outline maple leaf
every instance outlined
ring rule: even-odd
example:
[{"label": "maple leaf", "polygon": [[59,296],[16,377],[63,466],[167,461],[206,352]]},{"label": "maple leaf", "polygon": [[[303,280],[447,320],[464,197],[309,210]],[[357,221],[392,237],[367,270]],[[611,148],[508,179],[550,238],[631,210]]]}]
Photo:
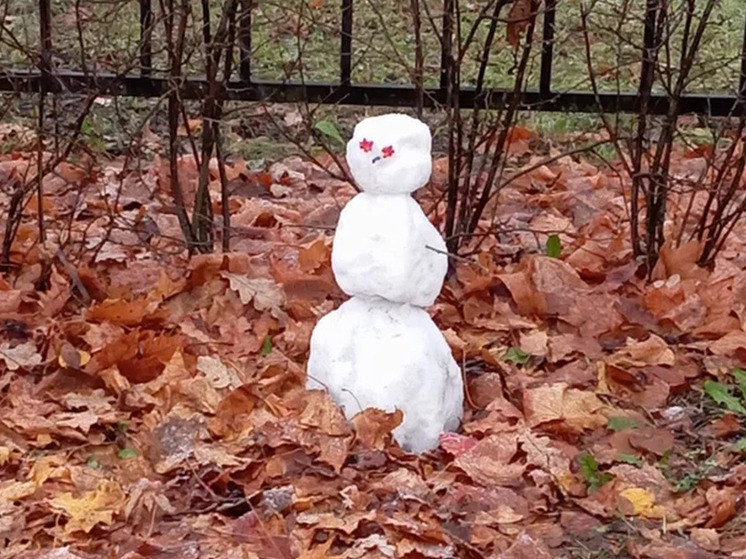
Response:
[{"label": "maple leaf", "polygon": [[578,432],[606,425],[607,419],[603,413],[607,408],[594,393],[570,388],[564,383],[557,383],[552,385],[539,387],[524,391],[523,405],[527,423],[532,427],[555,421],[562,421],[569,427]]},{"label": "maple leaf", "polygon": [[27,497],[33,494],[37,488],[37,484],[32,481],[30,482],[25,482],[11,481],[0,486],[0,505],[9,504]]},{"label": "maple leaf", "polygon": [[461,469],[475,482],[487,487],[495,485],[511,485],[516,483],[521,477],[525,469],[525,464],[510,462],[518,450],[516,434],[505,433],[500,435],[492,435],[480,441],[470,449],[457,457],[453,464]]},{"label": "maple leaf", "polygon": [[69,518],[64,530],[69,534],[78,531],[88,533],[98,524],[109,525],[113,524],[114,515],[121,511],[126,501],[126,496],[120,485],[116,482],[103,479],[95,490],[87,492],[80,497],[74,497],[72,493],[64,493],[50,500],[52,508],[63,511]]},{"label": "maple leaf", "polygon": [[285,320],[286,315],[282,308],[285,303],[285,296],[282,288],[272,280],[264,278],[252,278],[228,272],[221,272],[221,276],[229,281],[230,288],[238,294],[243,305],[247,304],[253,300],[254,308],[259,311],[269,310],[273,316],[279,320]]},{"label": "maple leaf", "polygon": [[219,358],[208,356],[199,356],[197,360],[197,370],[206,376],[212,383],[215,388],[219,389],[226,388],[235,389],[242,384],[240,379],[236,373],[221,362]]},{"label": "maple leaf", "polygon": [[674,353],[663,339],[653,333],[646,340],[642,341],[628,340],[627,346],[619,350],[608,359],[607,362],[621,367],[642,367],[650,365],[665,365],[670,366],[674,365],[675,359]]},{"label": "maple leaf", "polygon": [[343,436],[349,434],[349,428],[346,420],[342,412],[331,397],[328,392],[319,390],[310,390],[305,396],[305,406],[299,417],[300,424],[306,427],[313,427],[326,434],[332,436]]},{"label": "maple leaf", "polygon": [[88,319],[101,322],[106,321],[127,326],[135,326],[141,323],[146,316],[155,309],[157,302],[153,302],[145,298],[142,298],[131,301],[127,301],[120,299],[108,299],[99,304],[92,306],[87,312]]},{"label": "maple leaf", "polygon": [[13,347],[7,342],[0,343],[0,360],[4,361],[7,367],[11,371],[15,371],[21,368],[30,369],[42,363],[42,357],[38,352],[35,343],[31,340]]},{"label": "maple leaf", "polygon": [[403,414],[401,410],[397,410],[392,414],[376,408],[368,408],[356,414],[351,420],[357,436],[357,440],[365,447],[374,450],[383,450],[388,442],[394,429],[400,425],[403,420]]},{"label": "maple leaf", "polygon": [[643,516],[650,518],[665,518],[665,508],[659,505],[655,505],[655,496],[645,489],[637,487],[630,487],[620,491],[620,496],[627,500],[632,505],[632,514]]}]

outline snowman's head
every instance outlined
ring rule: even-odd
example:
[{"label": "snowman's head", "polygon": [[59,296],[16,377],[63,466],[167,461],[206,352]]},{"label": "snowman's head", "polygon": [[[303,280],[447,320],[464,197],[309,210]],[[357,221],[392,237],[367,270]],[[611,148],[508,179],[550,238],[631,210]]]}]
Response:
[{"label": "snowman's head", "polygon": [[431,148],[431,134],[427,125],[416,119],[403,114],[388,114],[365,119],[356,125],[352,139],[347,144],[346,158],[353,176],[363,191],[376,194],[387,194],[410,193],[425,185],[429,179],[432,171]]}]

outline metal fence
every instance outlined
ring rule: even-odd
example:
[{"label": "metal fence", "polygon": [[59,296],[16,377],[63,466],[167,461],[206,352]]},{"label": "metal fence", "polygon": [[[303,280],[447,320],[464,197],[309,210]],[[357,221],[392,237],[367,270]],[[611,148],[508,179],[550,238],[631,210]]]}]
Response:
[{"label": "metal fence", "polygon": [[[252,78],[251,59],[252,43],[251,18],[254,0],[240,0],[238,44],[241,56],[237,79],[231,81],[225,92],[225,99],[249,101],[296,102],[303,101],[315,103],[394,106],[414,106],[420,97],[429,108],[447,102],[448,61],[453,55],[451,41],[442,41],[440,86],[422,91],[412,86],[352,83],[351,79],[354,11],[354,0],[342,0],[341,37],[339,67],[339,81],[335,83],[299,83],[288,81],[263,81]],[[53,69],[50,63],[52,47],[51,0],[39,0],[41,51],[38,69],[30,72],[21,72],[8,68],[0,69],[0,92],[22,92],[81,93],[94,91],[103,96],[116,95],[143,97],[160,97],[172,90],[173,83],[169,78],[151,76],[152,44],[150,35],[153,21],[152,0],[140,0],[140,74],[124,75],[100,73],[93,75]],[[468,88],[460,90],[459,103],[464,108],[478,106],[496,108],[510,102],[519,94],[522,109],[543,111],[594,112],[598,111],[628,113],[637,111],[639,100],[635,92],[556,91],[552,86],[552,77],[556,0],[544,0],[544,15],[541,42],[541,60],[539,88],[518,93],[502,89],[488,89],[480,93]],[[705,94],[686,95],[681,101],[680,112],[720,116],[737,115],[744,112],[746,93],[746,21],[745,17],[740,77],[739,95]],[[652,62],[646,54],[652,50],[654,9],[658,0],[647,0],[644,45],[641,54],[643,76]],[[187,76],[179,84],[181,96],[186,99],[199,99],[205,96],[208,85],[203,77]],[[669,100],[664,94],[650,97],[647,114],[665,114],[669,108]],[[449,14],[448,5],[454,0],[445,0],[444,14]]]}]

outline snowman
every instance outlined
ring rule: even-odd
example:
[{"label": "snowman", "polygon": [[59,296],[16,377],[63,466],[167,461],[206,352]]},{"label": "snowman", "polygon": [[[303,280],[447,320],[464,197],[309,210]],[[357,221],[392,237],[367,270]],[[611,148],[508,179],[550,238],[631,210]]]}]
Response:
[{"label": "snowman", "polygon": [[403,412],[403,421],[393,434],[398,443],[407,451],[421,453],[437,447],[441,432],[457,430],[462,416],[463,388],[461,373],[443,336],[423,307],[432,305],[441,289],[448,266],[445,243],[411,194],[428,182],[432,170],[430,129],[421,121],[402,114],[389,114],[365,119],[356,126],[346,154],[351,173],[362,190],[342,209],[335,235],[332,253],[332,268],[339,287],[352,298],[319,321],[312,334],[308,368],[307,389],[327,389],[348,418],[369,407]]}]

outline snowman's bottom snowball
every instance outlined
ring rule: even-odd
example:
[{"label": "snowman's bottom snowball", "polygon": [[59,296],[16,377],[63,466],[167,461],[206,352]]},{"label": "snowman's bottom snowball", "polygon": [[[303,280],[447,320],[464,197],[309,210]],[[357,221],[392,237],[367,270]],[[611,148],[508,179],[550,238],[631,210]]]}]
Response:
[{"label": "snowman's bottom snowball", "polygon": [[399,408],[403,413],[403,422],[394,432],[395,439],[405,450],[420,453],[437,447],[441,432],[457,430],[463,413],[463,385],[461,373],[442,334],[426,312],[418,307],[393,303],[384,300],[354,297],[320,320],[314,330],[311,338],[307,385],[308,389],[327,389],[349,419],[366,407],[375,407],[391,412]]}]

